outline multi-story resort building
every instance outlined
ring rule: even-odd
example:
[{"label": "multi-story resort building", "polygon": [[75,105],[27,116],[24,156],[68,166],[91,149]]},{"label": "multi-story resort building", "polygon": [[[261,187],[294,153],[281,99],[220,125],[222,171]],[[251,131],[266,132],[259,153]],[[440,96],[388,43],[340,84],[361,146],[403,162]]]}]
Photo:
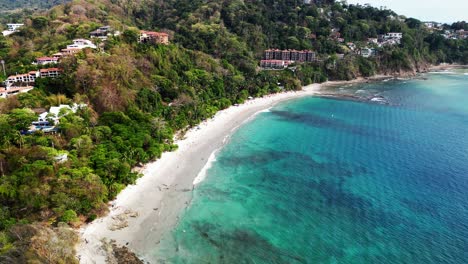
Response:
[{"label": "multi-story resort building", "polygon": [[270,68],[281,69],[287,67],[289,63],[288,61],[280,60],[261,60],[260,65],[261,67],[266,68]]},{"label": "multi-story resort building", "polygon": [[316,61],[316,54],[314,51],[306,50],[300,50],[302,51],[294,50],[286,50],[270,49],[264,51],[264,59],[267,60],[282,60],[286,61],[303,62],[312,62]]},{"label": "multi-story resort building", "polygon": [[54,78],[60,76],[60,75],[62,72],[62,70],[58,68],[49,68],[47,69],[43,69],[39,70],[39,76],[42,78]]},{"label": "multi-story resort building", "polygon": [[6,85],[5,90],[6,91],[13,89],[17,89],[26,87],[30,87],[29,90],[32,89],[35,82],[37,78],[54,78],[60,76],[62,70],[58,68],[50,68],[46,69],[41,69],[37,71],[31,71],[25,74],[19,74],[13,75],[8,77],[4,83]]},{"label": "multi-story resort building", "polygon": [[31,71],[31,72],[23,74],[18,74],[10,76],[4,82],[7,88],[8,88],[14,85],[15,84],[24,84],[29,85],[34,83],[36,79],[36,78],[40,77],[40,75],[39,71]]}]

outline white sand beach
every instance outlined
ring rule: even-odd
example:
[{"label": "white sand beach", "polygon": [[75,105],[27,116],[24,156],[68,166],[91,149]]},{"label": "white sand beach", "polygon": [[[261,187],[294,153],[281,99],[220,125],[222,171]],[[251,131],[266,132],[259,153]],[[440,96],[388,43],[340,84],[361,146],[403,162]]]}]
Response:
[{"label": "white sand beach", "polygon": [[[318,94],[322,85],[314,84],[306,87],[301,91],[280,93],[250,100],[239,106],[234,106],[219,112],[211,119],[188,131],[183,139],[176,142],[179,147],[176,151],[163,154],[159,160],[145,165],[142,171],[143,176],[133,185],[129,186],[120,193],[112,203],[109,214],[85,226],[80,229],[81,241],[77,248],[77,254],[81,263],[106,263],[106,253],[102,246],[101,240],[115,240],[118,245],[126,246],[137,254],[155,246],[164,232],[172,229],[177,222],[179,216],[190,201],[191,197],[191,192],[195,184],[203,180],[203,176],[206,171],[205,166],[209,160],[214,158],[214,152],[221,148],[225,143],[227,138],[240,125],[260,111],[267,109],[282,101],[299,97]],[[149,235],[153,244],[149,245],[147,241]]]}]

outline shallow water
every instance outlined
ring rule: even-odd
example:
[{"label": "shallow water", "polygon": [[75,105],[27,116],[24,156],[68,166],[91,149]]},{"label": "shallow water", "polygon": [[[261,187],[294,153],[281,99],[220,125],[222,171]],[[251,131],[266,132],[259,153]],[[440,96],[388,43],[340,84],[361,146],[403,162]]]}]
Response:
[{"label": "shallow water", "polygon": [[461,70],[451,74],[425,74],[426,80],[410,80],[354,85],[334,90],[344,95],[358,96],[362,101],[355,101],[310,97],[286,102],[257,115],[255,119],[242,127],[232,136],[229,142],[216,156],[216,160],[207,171],[206,179],[195,188],[193,201],[183,214],[176,228],[164,238],[158,246],[145,255],[149,259],[169,263],[455,263],[468,263],[468,76]]}]

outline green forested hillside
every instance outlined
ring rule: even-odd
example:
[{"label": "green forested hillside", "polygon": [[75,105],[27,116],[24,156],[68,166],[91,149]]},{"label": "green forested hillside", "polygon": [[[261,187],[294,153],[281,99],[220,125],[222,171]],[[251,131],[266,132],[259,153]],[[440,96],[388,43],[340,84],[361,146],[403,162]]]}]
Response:
[{"label": "green forested hillside", "polygon": [[52,7],[53,6],[67,2],[67,0],[0,0],[0,12],[4,12],[9,11],[21,9],[25,8],[26,9],[47,9]]},{"label": "green forested hillside", "polygon": [[[367,38],[376,38],[381,34],[392,32],[403,32],[404,38],[400,46],[382,48],[380,59],[369,59],[367,63],[353,56],[347,56],[347,60],[338,62],[337,72],[329,71],[326,75],[332,79],[347,79],[368,73],[384,72],[389,73],[418,69],[429,63],[450,62],[467,62],[467,48],[466,41],[438,41],[439,34],[430,34],[419,20],[399,16],[391,10],[382,10],[368,6],[347,5],[333,1],[313,1],[321,4],[303,4],[303,1],[279,1],[275,0],[257,1],[241,1],[237,0],[209,1],[171,0],[167,1],[157,1],[146,3],[152,8],[143,8],[136,6],[129,9],[136,24],[140,26],[166,28],[175,32],[175,40],[187,48],[199,50],[230,61],[245,72],[254,72],[257,64],[251,61],[261,59],[262,51],[268,48],[293,49],[311,49],[320,53],[324,58],[337,53],[348,53],[349,49],[343,44],[350,41],[361,47],[366,45]],[[340,43],[330,38],[331,30],[338,30],[345,43]],[[353,70],[348,74],[342,73],[346,69],[363,69],[358,71]]]},{"label": "green forested hillside", "polygon": [[[158,158],[162,152],[174,150],[173,137],[176,131],[183,131],[235,103],[241,103],[250,96],[259,96],[280,91],[279,83],[282,89],[293,90],[310,83],[334,79],[344,80],[381,73],[401,73],[422,70],[427,64],[443,62],[468,63],[468,40],[449,40],[424,28],[420,21],[400,17],[392,11],[325,1],[318,5],[306,5],[301,1],[282,0],[246,1],[233,0],[209,1],[170,0],[166,1],[144,0],[135,1],[113,0],[76,0],[43,12],[21,13],[4,17],[4,21],[21,21],[26,25],[16,33],[7,37],[0,36],[0,58],[5,61],[6,75],[37,70],[38,66],[30,64],[38,57],[51,55],[63,48],[75,38],[88,38],[90,32],[106,24],[121,32],[119,36],[111,37],[97,50],[86,49],[74,56],[62,60],[58,67],[64,70],[61,78],[37,80],[33,91],[0,100],[0,233],[0,262],[15,263],[33,261],[54,263],[73,262],[73,250],[65,250],[51,256],[44,247],[44,239],[51,236],[57,237],[55,247],[69,247],[75,239],[64,230],[64,223],[75,226],[94,219],[106,212],[106,203],[127,185],[133,183],[139,175],[131,170],[135,166]],[[320,61],[296,66],[295,70],[261,71],[258,66],[263,50],[268,48],[295,49],[311,49],[317,51]],[[61,118],[57,134],[39,133],[21,134],[37,117],[37,112],[52,106],[71,103],[88,104],[86,108]],[[345,41],[364,46],[367,38],[394,31],[404,33],[402,44],[382,49],[378,57],[364,58],[353,53],[342,43],[330,38],[332,29],[340,32]],[[137,43],[139,29],[162,30],[170,34],[170,46]],[[62,153],[68,154],[68,161],[59,163],[55,158]],[[0,80],[7,78],[0,70]],[[346,54],[338,60],[337,53]]]}]

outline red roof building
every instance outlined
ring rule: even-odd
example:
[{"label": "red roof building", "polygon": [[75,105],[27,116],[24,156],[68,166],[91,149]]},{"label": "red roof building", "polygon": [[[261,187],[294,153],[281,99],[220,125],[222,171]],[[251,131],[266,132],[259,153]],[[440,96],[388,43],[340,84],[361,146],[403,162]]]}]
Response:
[{"label": "red roof building", "polygon": [[58,58],[56,57],[39,57],[41,58],[36,58],[36,62],[34,62],[38,65],[54,64],[58,62]]},{"label": "red roof building", "polygon": [[48,77],[53,78],[57,77],[61,74],[62,70],[58,68],[49,68],[47,69],[43,69],[39,70],[39,76],[42,78]]}]

